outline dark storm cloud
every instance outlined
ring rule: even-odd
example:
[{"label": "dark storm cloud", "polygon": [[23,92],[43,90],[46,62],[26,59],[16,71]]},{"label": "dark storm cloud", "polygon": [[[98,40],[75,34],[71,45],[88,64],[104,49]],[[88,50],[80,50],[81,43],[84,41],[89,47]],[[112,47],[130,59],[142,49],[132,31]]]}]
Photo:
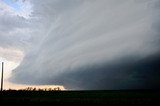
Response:
[{"label": "dark storm cloud", "polygon": [[159,54],[160,50],[159,45],[159,23],[160,21],[158,17],[160,14],[158,5],[160,0],[145,0],[141,1],[137,0],[85,0],[69,0],[66,4],[65,0],[52,0],[54,1],[46,0],[45,2],[33,0],[34,8],[33,17],[39,19],[41,24],[35,23],[35,24],[44,26],[39,29],[35,29],[39,32],[37,39],[41,42],[38,44],[33,46],[31,50],[27,53],[19,67],[13,71],[11,79],[14,82],[32,84],[61,84],[70,89],[155,89],[160,87],[160,74],[158,65],[160,58]]},{"label": "dark storm cloud", "polygon": [[159,68],[160,60],[160,55],[157,56],[149,57],[139,60],[134,60],[136,59],[130,57],[126,58],[127,57],[117,60],[116,60],[108,64],[96,65],[80,68],[77,72],[67,73],[67,72],[62,74],[62,75],[55,77],[57,78],[52,78],[48,81],[45,82],[47,82],[52,81],[57,84],[61,84],[70,89],[74,88],[77,89],[91,89],[89,90],[95,89],[95,90],[99,89],[103,90],[108,89],[160,89],[160,66]]},{"label": "dark storm cloud", "polygon": [[[21,78],[21,81],[27,84],[45,84],[43,85],[50,84],[59,84],[63,85],[68,89],[76,89],[91,90],[95,90],[116,89],[160,89],[160,66],[159,68],[160,60],[160,55],[155,54],[154,56],[150,56],[139,60],[134,57],[131,56],[127,57],[122,57],[119,59],[113,60],[112,62],[108,63],[98,64],[100,65],[95,64],[89,65],[85,67],[81,67],[77,69],[74,69],[77,71],[66,69],[66,71],[61,74],[54,77],[50,76],[50,75],[42,77],[41,80],[37,80],[35,75],[29,75],[33,77],[29,79],[25,76],[27,75],[22,76],[18,76]],[[55,70],[51,70],[49,71],[53,71]]]}]

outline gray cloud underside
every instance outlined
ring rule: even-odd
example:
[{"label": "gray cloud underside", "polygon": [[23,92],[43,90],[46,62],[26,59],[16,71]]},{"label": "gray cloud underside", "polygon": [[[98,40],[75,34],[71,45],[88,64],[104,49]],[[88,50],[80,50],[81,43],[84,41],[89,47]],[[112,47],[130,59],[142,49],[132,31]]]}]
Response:
[{"label": "gray cloud underside", "polygon": [[0,46],[4,48],[9,48],[11,47],[16,48],[21,48],[22,50],[22,47],[20,46],[25,45],[25,40],[22,39],[25,39],[26,35],[21,31],[27,31],[27,25],[28,25],[26,21],[26,20],[21,17],[17,16],[12,16],[6,13],[7,14],[0,15]]},{"label": "gray cloud underside", "polygon": [[46,29],[45,31],[40,29],[38,30],[43,33],[39,35],[37,39],[42,38],[38,44],[33,46],[29,53],[27,54],[19,67],[13,71],[11,79],[14,82],[32,84],[61,84],[70,89],[144,89],[160,88],[160,74],[158,65],[160,61],[159,54],[160,49],[159,46],[160,19],[158,18],[160,15],[160,0],[144,0],[140,1],[136,0],[70,0],[66,2],[63,0],[55,0],[51,1],[47,0],[45,2],[37,1],[33,1],[34,7],[33,16],[39,18]]}]

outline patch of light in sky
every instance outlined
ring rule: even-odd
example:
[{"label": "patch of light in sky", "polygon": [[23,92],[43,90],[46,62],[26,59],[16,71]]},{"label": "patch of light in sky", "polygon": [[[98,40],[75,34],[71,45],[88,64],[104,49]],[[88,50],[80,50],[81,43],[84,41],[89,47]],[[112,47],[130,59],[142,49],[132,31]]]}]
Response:
[{"label": "patch of light in sky", "polygon": [[19,3],[13,0],[3,0],[6,4],[10,6],[16,11],[20,11],[20,5],[18,4]]},{"label": "patch of light in sky", "polygon": [[29,1],[19,0],[3,0],[4,4],[5,3],[13,9],[16,14],[25,18],[29,18],[32,12],[32,6],[30,2]]}]

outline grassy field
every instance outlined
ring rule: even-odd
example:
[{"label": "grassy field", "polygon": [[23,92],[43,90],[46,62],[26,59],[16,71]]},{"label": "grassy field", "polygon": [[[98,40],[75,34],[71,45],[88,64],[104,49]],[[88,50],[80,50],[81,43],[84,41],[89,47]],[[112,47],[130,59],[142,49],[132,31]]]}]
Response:
[{"label": "grassy field", "polygon": [[56,104],[134,104],[160,104],[160,91],[142,91],[144,90],[138,91],[130,91],[132,90],[126,91],[112,91],[108,90],[110,91],[6,91],[0,92],[0,103],[21,103],[30,104],[34,103],[49,104],[49,103]]}]

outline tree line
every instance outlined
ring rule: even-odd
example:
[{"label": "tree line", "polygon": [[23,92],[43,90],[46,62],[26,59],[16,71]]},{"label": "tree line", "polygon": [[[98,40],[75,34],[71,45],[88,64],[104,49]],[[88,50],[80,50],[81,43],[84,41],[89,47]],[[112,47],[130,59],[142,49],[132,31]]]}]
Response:
[{"label": "tree line", "polygon": [[31,87],[27,87],[27,88],[15,90],[16,89],[9,89],[5,91],[61,91],[60,87],[50,88],[39,88]]}]

